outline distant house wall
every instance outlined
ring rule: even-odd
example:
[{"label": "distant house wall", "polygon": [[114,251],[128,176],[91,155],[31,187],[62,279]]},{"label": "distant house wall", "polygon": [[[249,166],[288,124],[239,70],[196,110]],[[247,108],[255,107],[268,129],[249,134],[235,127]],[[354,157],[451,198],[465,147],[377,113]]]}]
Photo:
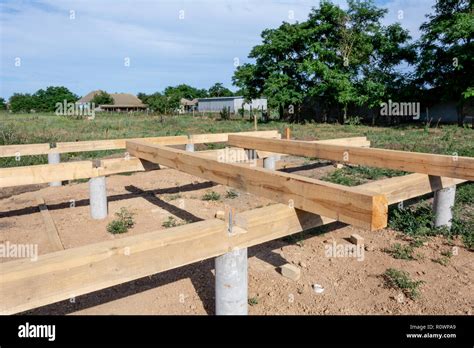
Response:
[{"label": "distant house wall", "polygon": [[197,106],[199,112],[220,112],[224,108],[229,109],[231,113],[237,113],[240,109],[244,108],[246,111],[250,110],[251,105],[253,110],[262,110],[262,105],[265,112],[267,109],[267,100],[264,98],[254,99],[249,103],[244,103],[244,97],[219,97],[217,98],[202,98],[198,100],[198,108]]}]

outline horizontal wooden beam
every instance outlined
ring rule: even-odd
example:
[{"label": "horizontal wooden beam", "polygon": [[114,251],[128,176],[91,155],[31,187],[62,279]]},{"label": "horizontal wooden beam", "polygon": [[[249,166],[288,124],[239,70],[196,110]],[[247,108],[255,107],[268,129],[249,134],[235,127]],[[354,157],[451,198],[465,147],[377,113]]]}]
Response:
[{"label": "horizontal wooden beam", "polygon": [[0,169],[0,188],[25,185],[40,184],[56,181],[60,181],[84,179],[121,173],[143,171],[155,169],[159,167],[133,157],[126,158],[106,159],[99,161],[99,165],[96,167],[94,161],[88,161],[68,162],[56,164],[51,164],[17,167],[4,168]]},{"label": "horizontal wooden beam", "polygon": [[380,180],[364,184],[357,186],[357,187],[369,190],[379,194],[384,194],[387,198],[389,204],[394,204],[406,200],[418,197],[439,190],[466,182],[466,180],[452,178],[433,176],[415,173],[407,175]]},{"label": "horizontal wooden beam", "polygon": [[[38,260],[34,262],[24,259],[0,263],[0,314],[13,314],[85,294],[206,259],[218,256],[235,249],[252,246],[333,221],[313,214],[292,209],[284,205],[279,204],[236,214],[234,233],[229,236],[225,221],[209,220],[154,232],[121,238],[39,256]],[[240,228],[239,224],[244,225],[246,229]]]},{"label": "horizontal wooden beam", "polygon": [[381,168],[385,168],[425,174],[470,180],[474,180],[474,158],[401,151],[381,149],[357,147],[342,145],[310,143],[302,141],[271,139],[261,139],[257,137],[252,137],[236,135],[229,135],[229,145],[253,149],[308,157],[312,157]]},{"label": "horizontal wooden beam", "polygon": [[10,157],[36,155],[43,155],[51,153],[89,152],[92,151],[125,149],[125,145],[126,141],[141,140],[155,144],[168,145],[181,145],[189,143],[197,143],[227,142],[229,134],[240,134],[248,136],[257,136],[265,138],[278,138],[279,134],[277,130],[272,130],[268,131],[258,131],[234,133],[204,134],[193,135],[188,138],[188,136],[169,136],[141,138],[102,140],[83,141],[71,142],[57,142],[54,147],[50,148],[50,144],[45,143],[37,144],[30,144],[8,145],[0,146],[0,157]]},{"label": "horizontal wooden beam", "polygon": [[383,195],[373,194],[362,189],[352,188],[296,175],[233,163],[226,163],[207,158],[201,155],[167,147],[138,142],[127,142],[127,151],[132,155],[151,162],[160,164],[221,184],[239,189],[268,198],[280,203],[293,204],[295,208],[321,215],[363,228],[375,230],[385,227],[387,223],[387,212],[388,208],[386,199]]}]

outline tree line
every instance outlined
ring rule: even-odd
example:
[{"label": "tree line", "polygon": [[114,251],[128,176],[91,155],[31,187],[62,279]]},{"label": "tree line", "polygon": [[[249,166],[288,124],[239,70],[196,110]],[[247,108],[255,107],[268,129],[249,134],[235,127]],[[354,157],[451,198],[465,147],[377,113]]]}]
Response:
[{"label": "tree line", "polygon": [[[421,25],[421,39],[413,41],[408,31],[398,23],[383,26],[382,21],[387,13],[386,9],[379,8],[371,1],[348,0],[346,10],[328,0],[323,0],[318,7],[312,9],[306,21],[294,23],[285,22],[276,29],[266,29],[261,33],[262,42],[251,50],[249,57],[255,61],[238,67],[233,77],[233,81],[247,99],[263,95],[268,96],[269,106],[279,109],[280,118],[289,117],[299,119],[302,107],[315,101],[325,113],[337,113],[340,124],[346,122],[349,107],[364,107],[376,110],[380,104],[389,100],[409,101],[440,100],[455,100],[460,108],[474,97],[473,71],[474,55],[474,13],[469,0],[438,0],[434,7],[434,13],[427,16],[427,21]],[[403,11],[398,11],[399,20],[403,19]]]},{"label": "tree line", "polygon": [[[184,84],[166,87],[163,92],[157,92],[150,94],[142,93],[138,93],[138,98],[145,104],[147,104],[152,111],[162,113],[169,113],[173,112],[180,107],[180,102],[181,98],[191,99],[209,97],[220,97],[233,96],[234,92],[227,88],[221,83],[216,83],[208,89],[200,89]],[[74,103],[80,99],[77,95],[70,91],[67,87],[61,86],[51,86],[44,89],[40,89],[33,94],[25,93],[15,93],[9,99],[9,109],[13,112],[54,112],[56,108],[56,103]],[[105,91],[99,91],[90,102],[98,106],[113,104],[113,99],[111,95]],[[0,110],[6,110],[6,103],[4,99],[0,97]]]}]

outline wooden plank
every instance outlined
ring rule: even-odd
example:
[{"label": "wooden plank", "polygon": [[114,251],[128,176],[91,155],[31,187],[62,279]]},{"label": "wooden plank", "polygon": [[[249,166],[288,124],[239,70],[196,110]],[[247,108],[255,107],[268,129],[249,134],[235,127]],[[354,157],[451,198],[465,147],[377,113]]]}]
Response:
[{"label": "wooden plank", "polygon": [[157,169],[157,165],[151,165],[137,158],[131,156],[130,158],[110,159],[101,160],[99,167],[94,167],[93,161],[64,162],[64,163],[5,168],[0,169],[0,188],[27,185],[48,183],[54,181],[60,181],[84,179],[121,173],[143,171]]},{"label": "wooden plank", "polygon": [[[220,255],[237,248],[248,247],[278,238],[332,221],[310,213],[295,210],[281,204],[236,214],[236,233],[229,236],[225,222],[218,220],[209,220],[159,231],[107,241],[39,256],[37,262],[32,262],[28,259],[16,260],[0,264],[0,314],[12,314],[71,298],[143,277]],[[240,228],[239,223],[245,224],[247,230]]]},{"label": "wooden plank", "polygon": [[64,250],[64,247],[61,241],[55,224],[44,201],[44,199],[38,196],[36,199],[37,203],[45,225],[46,234],[50,244],[55,251]]},{"label": "wooden plank", "polygon": [[324,140],[308,141],[309,143],[324,144],[341,145],[348,146],[369,147],[370,147],[371,143],[367,138],[368,137],[345,137],[347,138],[328,139]]},{"label": "wooden plank", "polygon": [[264,138],[279,138],[281,137],[277,130],[270,130],[268,131],[259,131],[237,132],[229,133],[207,134],[200,134],[190,135],[189,138],[190,143],[198,144],[199,143],[209,143],[228,142],[228,136],[231,135],[239,134],[247,136],[256,136]]},{"label": "wooden plank", "polygon": [[389,204],[394,204],[399,202],[417,197],[445,188],[460,184],[467,181],[462,179],[458,179],[443,177],[431,176],[424,174],[413,173],[408,175],[380,180],[360,185],[356,187],[367,189],[386,196]]},{"label": "wooden plank", "polygon": [[44,155],[50,153],[88,152],[88,151],[111,150],[125,149],[125,145],[126,141],[133,141],[138,140],[143,141],[147,141],[154,144],[169,145],[178,145],[187,144],[190,140],[194,143],[226,142],[229,134],[241,134],[249,136],[257,136],[265,138],[272,138],[279,137],[278,131],[274,130],[267,131],[232,133],[206,134],[192,135],[189,140],[187,136],[170,136],[158,137],[138,138],[122,139],[100,140],[69,142],[58,142],[54,148],[50,148],[50,144],[45,143],[37,144],[31,144],[9,145],[0,146],[0,157],[10,157],[36,155]]},{"label": "wooden plank", "polygon": [[385,168],[425,174],[470,180],[474,180],[474,158],[411,152],[392,150],[346,146],[341,145],[309,143],[301,141],[272,139],[261,139],[256,137],[252,137],[236,135],[230,135],[228,145],[300,156],[319,158],[374,167]]},{"label": "wooden plank", "polygon": [[158,145],[151,145],[144,142],[127,142],[127,150],[131,155],[172,168],[221,184],[239,189],[268,198],[280,203],[294,204],[295,208],[336,219],[340,221],[371,230],[375,230],[385,227],[387,223],[387,212],[388,208],[386,198],[382,195],[373,194],[362,189],[353,188],[304,177],[288,173],[267,170],[262,168],[252,167],[234,163],[226,163],[207,158],[197,153],[191,153]]}]

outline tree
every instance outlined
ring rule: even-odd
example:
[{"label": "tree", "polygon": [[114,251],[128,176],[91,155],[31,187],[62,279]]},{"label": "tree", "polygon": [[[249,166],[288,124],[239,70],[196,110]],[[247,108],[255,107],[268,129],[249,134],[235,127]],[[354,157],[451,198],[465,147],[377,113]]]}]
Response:
[{"label": "tree", "polygon": [[[431,88],[438,92],[436,98],[443,100],[456,100],[460,108],[467,101],[466,96],[470,95],[468,90],[474,88],[472,76],[474,69],[474,13],[469,0],[438,0],[434,7],[434,13],[427,16],[429,20],[421,25],[422,35],[418,44],[420,52],[417,70],[417,81],[422,87]],[[462,117],[460,112],[459,122],[462,123]]]},{"label": "tree", "polygon": [[215,83],[214,85],[209,88],[208,93],[207,93],[209,97],[226,97],[233,96],[233,92],[227,88],[222,85],[224,84],[220,83]]},{"label": "tree", "polygon": [[99,92],[95,94],[91,101],[93,103],[96,105],[112,105],[114,104],[114,100],[110,94],[109,94],[105,91],[100,90]]},{"label": "tree", "polygon": [[78,100],[78,96],[71,92],[68,88],[61,86],[57,87],[51,86],[44,89],[46,90],[41,89],[37,91],[33,94],[34,104],[33,110],[40,111],[50,112],[55,111],[57,103],[64,103],[65,100],[67,104],[68,103],[73,103]]},{"label": "tree", "polygon": [[37,103],[35,99],[35,97],[30,94],[26,94],[16,93],[10,97],[9,101],[10,105],[10,109],[14,112],[30,112],[35,109]]},{"label": "tree", "polygon": [[378,105],[390,92],[390,79],[402,79],[397,67],[402,61],[414,61],[414,50],[408,43],[409,37],[408,32],[402,29],[399,24],[384,27],[381,22],[387,10],[377,8],[371,0],[365,1],[349,0],[347,11],[328,1],[321,1],[319,8],[313,8],[307,21],[293,24],[283,23],[278,29],[267,29],[262,32],[262,44],[254,47],[248,57],[256,60],[254,64],[248,63],[238,68],[233,77],[234,84],[243,90],[246,97],[255,97],[262,93],[269,98],[269,103],[271,107],[279,106],[281,115],[284,107],[292,106],[297,114],[300,106],[308,97],[318,99],[325,107],[337,106],[343,110],[339,121],[344,123],[349,105]]},{"label": "tree", "polygon": [[171,87],[173,86],[166,87],[163,93],[167,100],[166,105],[167,110],[174,110],[180,108],[180,102],[181,98],[183,98],[191,100],[195,98],[200,98],[207,97],[207,90],[203,89],[198,89],[185,84],[182,84],[177,86]]},{"label": "tree", "polygon": [[0,110],[6,110],[6,103],[4,98],[0,98]]}]

